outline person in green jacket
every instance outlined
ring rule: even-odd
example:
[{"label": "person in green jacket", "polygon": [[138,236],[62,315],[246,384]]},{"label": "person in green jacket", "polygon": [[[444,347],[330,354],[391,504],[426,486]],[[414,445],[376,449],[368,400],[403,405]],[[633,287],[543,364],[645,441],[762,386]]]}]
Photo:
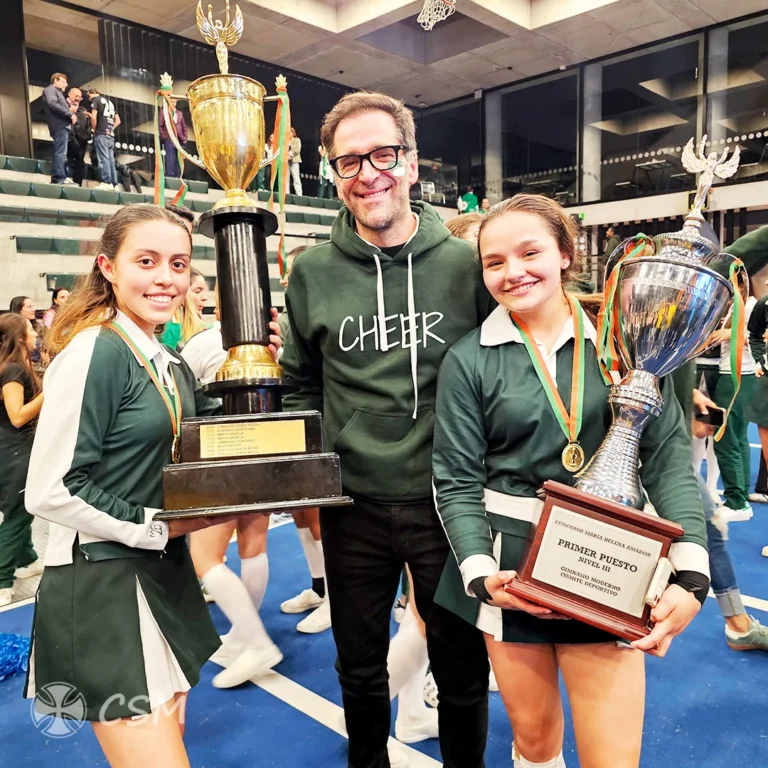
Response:
[{"label": "person in green jacket", "polygon": [[[670,378],[662,382],[664,405],[661,415],[649,423],[640,441],[640,478],[660,516],[681,524],[686,532],[668,554],[678,573],[651,614],[656,626],[648,636],[631,644],[635,650],[620,647],[613,636],[574,620],[561,620],[548,609],[510,595],[503,587],[514,578],[528,534],[542,507],[536,492],[547,479],[569,484],[579,466],[569,464],[563,448],[573,441],[565,416],[551,404],[559,392],[569,419],[581,413],[581,427],[576,438],[587,462],[601,444],[612,422],[608,385],[603,379],[596,355],[596,332],[589,315],[562,287],[578,265],[572,221],[556,202],[539,195],[519,195],[495,207],[480,226],[479,247],[486,286],[500,305],[482,325],[448,351],[439,375],[433,455],[436,504],[455,556],[448,564],[436,599],[483,630],[491,661],[514,732],[513,758],[515,768],[562,768],[563,714],[557,676],[561,671],[570,700],[581,765],[639,766],[644,704],[644,657],[640,650],[663,656],[673,637],[682,632],[701,608],[710,583],[702,502],[693,472],[691,445]],[[568,402],[575,377],[583,376],[583,399]]]},{"label": "person in green jacket", "polygon": [[432,502],[431,461],[437,371],[450,346],[485,319],[492,305],[471,245],[452,237],[430,204],[409,201],[409,187],[419,179],[413,115],[401,102],[383,94],[362,92],[345,95],[324,119],[321,139],[328,152],[343,206],[333,225],[330,241],[314,247],[296,257],[285,299],[290,327],[281,364],[297,389],[285,397],[284,409],[322,411],[325,448],[339,454],[344,490],[356,500],[352,507],[321,510],[321,527],[332,621],[349,743],[349,767],[372,768],[405,764],[401,756],[387,753],[390,719],[387,655],[390,615],[405,562],[413,577],[416,604],[426,625],[432,671],[440,692],[439,725],[442,756],[445,768],[482,768],[487,730],[488,662],[481,633],[432,601],[450,549]]},{"label": "person in green jacket", "polygon": [[477,213],[479,209],[479,202],[477,197],[474,193],[474,189],[470,186],[465,194],[459,199],[458,206],[459,212],[460,214],[469,213]]}]

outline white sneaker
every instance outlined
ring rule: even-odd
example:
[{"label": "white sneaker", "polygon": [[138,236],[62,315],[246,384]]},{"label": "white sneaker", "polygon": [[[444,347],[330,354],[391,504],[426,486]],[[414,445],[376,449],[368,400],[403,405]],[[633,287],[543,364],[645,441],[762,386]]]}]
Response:
[{"label": "white sneaker", "polygon": [[290,614],[296,614],[308,611],[318,607],[324,602],[324,598],[322,598],[311,589],[307,589],[295,597],[281,603],[280,608],[282,612]]},{"label": "white sneaker", "polygon": [[494,692],[498,692],[499,690],[498,684],[496,678],[494,671],[491,669],[489,677],[489,691]]},{"label": "white sneaker", "polygon": [[12,588],[0,588],[0,607],[7,606],[13,602],[13,592]]},{"label": "white sneaker", "polygon": [[400,746],[397,743],[390,740],[387,746],[390,768],[407,768],[409,761],[409,757],[406,751]]},{"label": "white sneaker", "polygon": [[438,738],[438,713],[436,709],[425,709],[424,716],[418,719],[404,718],[397,717],[395,724],[395,736],[398,741],[407,744],[417,743],[425,740]]},{"label": "white sneaker", "polygon": [[247,649],[242,644],[227,640],[227,635],[219,636],[222,644],[208,660],[222,667],[227,668],[239,658],[239,656]]},{"label": "white sneaker", "polygon": [[723,505],[717,509],[715,514],[727,523],[733,522],[746,521],[750,520],[753,516],[753,511],[751,506],[748,502],[745,506],[740,509],[733,509],[725,505]]},{"label": "white sneaker", "polygon": [[236,687],[250,680],[258,679],[268,673],[271,669],[282,661],[283,655],[280,650],[275,644],[271,643],[268,647],[261,650],[249,648],[239,655],[236,660],[213,678],[213,686],[220,689]]},{"label": "white sneaker", "polygon": [[748,494],[748,498],[749,502],[758,503],[768,503],[768,494],[756,492]]},{"label": "white sneaker", "polygon": [[30,564],[16,569],[14,575],[15,579],[25,579],[42,574],[44,565],[41,560],[39,559]]},{"label": "white sneaker", "polygon": [[331,627],[331,623],[330,604],[328,600],[324,600],[321,605],[312,612],[312,613],[297,624],[297,631],[311,634],[323,632]]},{"label": "white sneaker", "polygon": [[437,708],[438,704],[438,690],[432,673],[431,672],[425,677],[424,694],[424,699],[430,707]]},{"label": "white sneaker", "polygon": [[105,182],[100,182],[95,188],[95,189],[104,190],[110,190],[114,191],[114,189],[113,185]]},{"label": "white sneaker", "polygon": [[78,186],[76,182],[72,179],[67,177],[63,183],[65,185],[71,185]]},{"label": "white sneaker", "polygon": [[[762,556],[768,558],[768,546],[764,546],[761,552]],[[3,591],[1,590],[0,590],[1,593]]]}]

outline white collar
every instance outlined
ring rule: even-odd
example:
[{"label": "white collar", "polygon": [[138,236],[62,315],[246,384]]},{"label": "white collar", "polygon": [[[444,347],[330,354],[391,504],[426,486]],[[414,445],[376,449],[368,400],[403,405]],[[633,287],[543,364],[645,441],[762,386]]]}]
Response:
[{"label": "white collar", "polygon": [[[144,356],[151,361],[159,356],[160,369],[164,372],[169,362],[179,364],[180,362],[166,347],[162,345],[156,337],[149,338],[128,315],[118,309],[115,322],[124,330],[126,334]],[[144,362],[134,353],[138,362]]]},{"label": "white collar", "polygon": [[[481,346],[497,346],[508,343],[524,343],[521,333],[511,320],[507,309],[500,304],[488,317],[481,326],[480,342]],[[580,305],[584,325],[585,335],[596,348],[597,342],[596,329]],[[554,348],[558,348],[573,336],[573,325],[569,316]]]},{"label": "white collar", "polygon": [[[420,218],[418,214],[413,211],[410,211],[415,219],[415,227],[411,235],[403,246],[407,245],[414,238],[418,231],[420,222]],[[379,250],[381,249],[379,247],[362,238],[357,231],[357,229],[355,226],[355,231],[358,237],[364,242],[372,248]]]}]

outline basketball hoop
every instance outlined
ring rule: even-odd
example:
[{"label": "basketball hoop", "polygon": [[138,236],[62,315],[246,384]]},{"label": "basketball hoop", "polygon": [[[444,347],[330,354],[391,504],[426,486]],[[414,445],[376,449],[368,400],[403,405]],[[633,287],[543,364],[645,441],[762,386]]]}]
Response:
[{"label": "basketball hoop", "polygon": [[417,20],[426,31],[431,31],[437,22],[442,21],[455,12],[456,0],[425,0],[424,5],[417,19]]}]

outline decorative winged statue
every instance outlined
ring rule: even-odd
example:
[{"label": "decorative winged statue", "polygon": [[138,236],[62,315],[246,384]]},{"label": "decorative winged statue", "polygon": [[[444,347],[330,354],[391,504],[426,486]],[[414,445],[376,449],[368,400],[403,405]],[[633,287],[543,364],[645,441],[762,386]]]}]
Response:
[{"label": "decorative winged statue", "polygon": [[196,15],[197,27],[205,41],[209,44],[216,46],[216,52],[221,74],[228,74],[228,51],[227,46],[232,46],[240,39],[244,26],[243,18],[239,5],[236,5],[234,20],[230,20],[230,0],[226,0],[226,10],[224,23],[219,19],[214,21],[212,17],[212,5],[208,4],[208,16],[203,13],[202,0],[198,0]]},{"label": "decorative winged statue", "polygon": [[682,166],[691,173],[700,173],[696,196],[691,211],[700,214],[715,177],[725,179],[733,176],[739,166],[740,154],[740,149],[737,143],[732,157],[726,161],[728,153],[727,147],[720,157],[716,151],[705,156],[704,151],[708,135],[704,135],[699,145],[698,150],[694,149],[694,138],[690,139],[682,154]]}]

